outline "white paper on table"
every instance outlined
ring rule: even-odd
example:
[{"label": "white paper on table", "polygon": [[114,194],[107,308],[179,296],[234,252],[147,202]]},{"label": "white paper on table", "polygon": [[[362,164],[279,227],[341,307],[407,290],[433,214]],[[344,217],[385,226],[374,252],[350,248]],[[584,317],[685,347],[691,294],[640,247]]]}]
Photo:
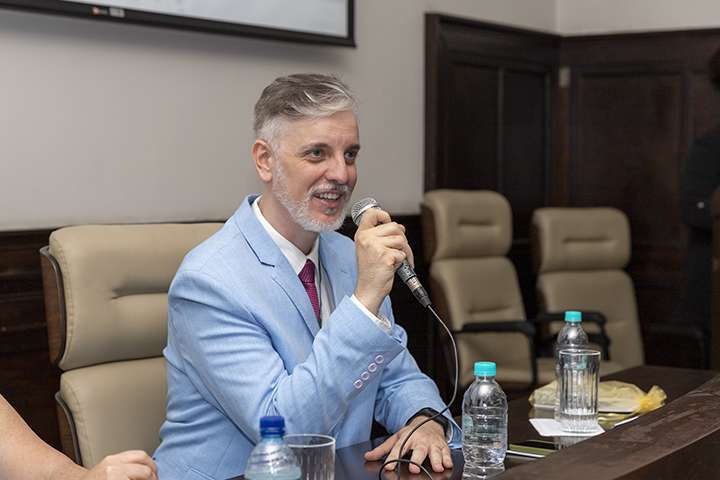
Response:
[{"label": "white paper on table", "polygon": [[540,435],[544,437],[553,436],[557,437],[562,436],[585,436],[585,437],[598,435],[604,433],[604,429],[598,425],[595,431],[579,433],[571,433],[563,431],[559,422],[552,418],[530,418],[530,422]]}]

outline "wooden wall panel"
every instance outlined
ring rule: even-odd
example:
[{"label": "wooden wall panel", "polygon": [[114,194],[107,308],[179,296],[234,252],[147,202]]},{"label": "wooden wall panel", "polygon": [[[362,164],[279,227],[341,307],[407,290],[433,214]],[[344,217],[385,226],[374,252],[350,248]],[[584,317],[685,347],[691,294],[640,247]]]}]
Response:
[{"label": "wooden wall panel", "polygon": [[678,206],[681,158],[685,155],[682,150],[683,84],[681,73],[647,72],[592,73],[576,72],[573,130],[571,137],[575,139],[570,168],[571,172],[570,204],[580,206],[613,206],[625,212],[630,221],[633,244],[632,262],[629,268],[637,287],[641,323],[667,323],[675,307],[682,266],[681,226]]},{"label": "wooden wall panel", "polygon": [[552,136],[555,131],[551,114],[551,103],[555,101],[552,87],[557,66],[560,37],[437,15],[427,15],[426,21],[426,145],[425,190],[444,188],[497,190],[507,197],[513,210],[513,244],[510,256],[519,272],[527,313],[532,316],[536,310],[529,244],[529,226],[531,213],[537,206],[549,204]]},{"label": "wooden wall panel", "polygon": [[[643,327],[671,322],[678,300],[683,268],[687,233],[680,220],[678,202],[684,162],[694,138],[720,121],[720,105],[705,73],[706,60],[720,42],[720,30],[574,37],[563,39],[562,62],[572,70],[572,84],[570,88],[569,121],[570,150],[567,170],[569,205],[610,205],[621,209],[629,216],[632,232],[632,259],[628,268],[636,287],[640,320]],[[660,346],[646,345],[649,361],[658,356],[652,349]],[[669,362],[682,362],[683,353],[678,351],[678,358]]]},{"label": "wooden wall panel", "polygon": [[[616,206],[629,216],[632,232],[632,259],[628,269],[635,283],[642,327],[670,322],[678,299],[684,259],[687,233],[679,218],[679,187],[685,159],[694,138],[720,121],[720,95],[711,88],[704,71],[709,55],[720,45],[720,29],[690,31],[561,37],[428,13],[426,20],[426,188],[489,188],[507,195],[513,209],[515,235],[511,255],[519,274],[528,313],[534,313],[534,278],[526,245],[530,215],[533,209],[548,205],[571,206]],[[461,107],[475,111],[472,128],[450,128],[460,117]],[[478,165],[468,169],[468,155],[475,155]],[[484,83],[472,79],[483,68]],[[661,346],[646,345],[650,357]],[[684,352],[677,352],[675,360],[681,365]],[[495,74],[497,90],[490,78]]]},{"label": "wooden wall panel", "polygon": [[48,243],[49,231],[28,231],[24,232],[0,232],[0,392],[40,437],[55,448],[61,448],[54,396],[59,387],[59,369],[50,365],[39,249]]},{"label": "wooden wall panel", "polygon": [[717,124],[720,110],[720,94],[713,87],[704,71],[691,71],[689,75],[690,104],[693,123],[689,125],[690,129],[689,137],[693,140],[698,137],[703,133],[709,130]]},{"label": "wooden wall panel", "polygon": [[574,130],[573,136],[576,140],[572,163],[571,204],[579,206],[611,205],[621,209],[630,217],[634,242],[638,244],[676,242],[679,230],[678,183],[678,165],[682,156],[680,149],[682,80],[678,75],[632,73],[624,75],[577,75]]},{"label": "wooden wall panel", "polygon": [[550,73],[545,71],[520,70],[508,69],[503,72],[503,85],[502,136],[497,188],[509,199],[513,208],[515,237],[525,239],[529,238],[529,228],[532,211],[539,205],[547,204],[549,191],[548,178],[550,165],[549,138],[549,120],[548,116],[550,92]]},{"label": "wooden wall panel", "polygon": [[[498,146],[498,90],[499,86],[498,69],[490,66],[482,65],[473,65],[459,62],[450,64],[453,88],[449,90],[449,100],[446,125],[444,136],[446,140],[442,158],[453,158],[454,162],[442,162],[440,177],[446,182],[450,182],[458,188],[469,189],[496,188],[497,184],[498,166],[497,158]],[[487,93],[482,96],[473,94],[479,90]],[[484,163],[477,159],[485,159]]]}]

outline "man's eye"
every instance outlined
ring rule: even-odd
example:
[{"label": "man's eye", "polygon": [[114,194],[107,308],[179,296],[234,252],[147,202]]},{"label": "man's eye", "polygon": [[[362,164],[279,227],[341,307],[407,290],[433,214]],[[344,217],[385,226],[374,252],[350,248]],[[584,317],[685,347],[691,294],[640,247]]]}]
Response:
[{"label": "man's eye", "polygon": [[354,160],[357,156],[358,151],[350,151],[345,154],[345,158],[349,160]]},{"label": "man's eye", "polygon": [[314,151],[310,151],[308,155],[312,157],[321,157],[322,155],[322,151],[320,150],[312,150]]}]

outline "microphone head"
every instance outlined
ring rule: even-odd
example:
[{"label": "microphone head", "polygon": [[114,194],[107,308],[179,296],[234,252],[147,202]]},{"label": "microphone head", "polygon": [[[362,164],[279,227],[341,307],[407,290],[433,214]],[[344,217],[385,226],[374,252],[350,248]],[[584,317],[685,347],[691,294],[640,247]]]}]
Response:
[{"label": "microphone head", "polygon": [[381,209],[380,205],[379,205],[375,199],[371,198],[366,198],[359,201],[353,206],[351,214],[353,222],[358,226],[364,213],[367,209],[372,208]]}]

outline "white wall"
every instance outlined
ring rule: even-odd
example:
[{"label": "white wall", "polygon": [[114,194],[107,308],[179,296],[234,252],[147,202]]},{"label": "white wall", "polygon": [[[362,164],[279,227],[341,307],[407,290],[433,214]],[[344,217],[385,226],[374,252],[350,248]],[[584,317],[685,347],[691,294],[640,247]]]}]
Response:
[{"label": "white wall", "polygon": [[[343,76],[361,98],[359,180],[354,199],[372,196],[393,213],[418,213],[423,187],[424,139],[424,12],[431,11],[538,30],[576,33],[623,28],[627,24],[641,28],[674,28],[692,1],[704,6],[699,15],[686,20],[696,26],[720,25],[720,17],[709,12],[718,0],[624,0],[356,0],[356,48],[315,46],[125,25],[0,9],[0,230],[47,228],[80,223],[175,221],[227,218],[247,193],[259,192],[260,184],[250,159],[252,108],[263,87],[278,75],[302,71],[334,72]],[[630,4],[638,5],[621,24],[617,12]],[[645,10],[660,9],[659,19],[651,21]],[[598,4],[614,7],[598,11]]]},{"label": "white wall", "polygon": [[0,9],[0,230],[43,228],[81,223],[171,221],[227,218],[246,194],[261,191],[250,155],[252,108],[263,87],[278,75],[300,71],[334,72],[343,75],[363,101],[360,122],[362,150],[359,161],[360,179],[354,199],[374,195],[386,209],[399,213],[418,212],[423,182],[424,12],[430,10],[551,31],[555,23],[554,0],[444,0],[360,0],[356,2],[356,49],[306,45],[125,25]]},{"label": "white wall", "polygon": [[557,0],[557,32],[564,35],[615,33],[712,28],[720,28],[720,1],[716,0]]}]

